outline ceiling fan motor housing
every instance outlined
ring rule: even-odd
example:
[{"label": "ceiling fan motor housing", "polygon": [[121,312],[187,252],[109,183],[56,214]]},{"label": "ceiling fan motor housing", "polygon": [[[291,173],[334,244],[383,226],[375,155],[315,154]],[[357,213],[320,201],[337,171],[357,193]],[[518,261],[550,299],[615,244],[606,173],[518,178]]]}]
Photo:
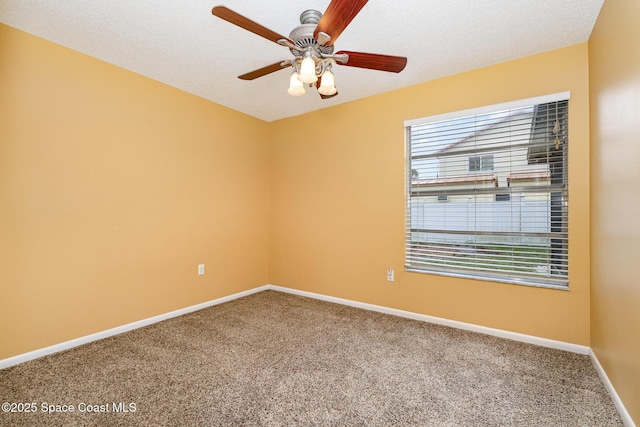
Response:
[{"label": "ceiling fan motor housing", "polygon": [[[305,10],[300,16],[301,25],[293,29],[288,37],[293,41],[295,45],[304,50],[310,47],[324,55],[331,55],[335,47],[322,44],[318,44],[314,37],[314,33],[318,23],[322,17],[322,13],[315,10]],[[294,49],[290,49],[293,55],[298,57],[302,57],[302,53],[299,51]]]}]

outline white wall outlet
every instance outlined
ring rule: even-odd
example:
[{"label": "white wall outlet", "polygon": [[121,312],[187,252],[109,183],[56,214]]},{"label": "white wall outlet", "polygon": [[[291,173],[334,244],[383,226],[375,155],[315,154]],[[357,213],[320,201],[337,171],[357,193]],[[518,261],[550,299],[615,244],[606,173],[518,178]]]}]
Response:
[{"label": "white wall outlet", "polygon": [[205,265],[203,264],[199,264],[198,267],[198,275],[204,275],[205,273]]},{"label": "white wall outlet", "polygon": [[393,268],[389,268],[387,271],[387,281],[392,282],[394,281],[394,272]]}]

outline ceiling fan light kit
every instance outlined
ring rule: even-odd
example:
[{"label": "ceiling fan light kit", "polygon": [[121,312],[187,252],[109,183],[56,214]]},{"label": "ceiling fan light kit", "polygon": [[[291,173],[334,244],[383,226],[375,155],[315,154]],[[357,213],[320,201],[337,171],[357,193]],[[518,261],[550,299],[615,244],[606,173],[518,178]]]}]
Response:
[{"label": "ceiling fan light kit", "polygon": [[406,67],[407,57],[374,54],[359,52],[341,51],[334,54],[334,43],[347,26],[366,4],[369,0],[332,0],[324,14],[314,10],[306,10],[300,16],[300,25],[293,29],[288,38],[280,35],[223,6],[217,6],[212,9],[212,14],[228,22],[285,47],[289,48],[294,58],[275,63],[239,76],[243,80],[252,80],[285,68],[292,67],[293,71],[290,77],[288,93],[293,96],[301,96],[306,94],[305,84],[311,88],[314,84],[323,100],[337,95],[335,84],[335,77],[332,71],[333,64],[398,73]]}]

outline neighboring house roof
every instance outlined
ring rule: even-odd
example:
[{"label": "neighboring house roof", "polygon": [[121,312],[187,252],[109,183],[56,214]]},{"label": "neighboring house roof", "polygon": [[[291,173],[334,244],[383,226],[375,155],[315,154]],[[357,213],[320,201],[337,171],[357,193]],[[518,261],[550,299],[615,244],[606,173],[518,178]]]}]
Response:
[{"label": "neighboring house roof", "polygon": [[411,185],[414,187],[429,187],[434,186],[474,184],[481,183],[491,183],[493,182],[496,187],[498,178],[496,174],[477,174],[473,175],[468,175],[443,178],[423,179],[413,180]]},{"label": "neighboring house roof", "polygon": [[435,152],[437,154],[441,154],[451,150],[469,141],[471,141],[483,134],[502,125],[506,122],[511,121],[515,119],[526,118],[533,118],[533,113],[530,111],[516,111],[476,131],[441,149]]},{"label": "neighboring house roof", "polygon": [[548,181],[550,178],[550,173],[547,169],[547,171],[523,172],[516,172],[508,174],[507,179],[507,183],[509,187],[513,183],[519,182],[544,181]]}]

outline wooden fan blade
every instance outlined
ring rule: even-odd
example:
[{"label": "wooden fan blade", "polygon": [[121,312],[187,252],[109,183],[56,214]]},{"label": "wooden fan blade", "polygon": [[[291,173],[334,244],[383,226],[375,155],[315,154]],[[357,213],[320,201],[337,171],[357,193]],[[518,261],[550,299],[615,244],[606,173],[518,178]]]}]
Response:
[{"label": "wooden fan blade", "polygon": [[242,75],[238,76],[239,79],[246,80],[253,80],[255,79],[291,66],[291,63],[287,62],[283,62],[281,61],[250,72]]},{"label": "wooden fan blade", "polygon": [[347,54],[349,59],[345,62],[337,61],[337,64],[348,66],[398,73],[404,69],[407,63],[407,58],[405,57],[375,54],[359,52],[345,51],[336,52],[336,56],[342,54]]},{"label": "wooden fan blade", "polygon": [[217,6],[212,9],[212,14],[228,22],[276,43],[282,39],[289,41],[291,40],[235,12],[223,6]]},{"label": "wooden fan blade", "polygon": [[314,36],[317,40],[319,32],[323,32],[332,37],[325,45],[333,45],[343,31],[369,0],[332,0],[318,24],[314,32]]}]

